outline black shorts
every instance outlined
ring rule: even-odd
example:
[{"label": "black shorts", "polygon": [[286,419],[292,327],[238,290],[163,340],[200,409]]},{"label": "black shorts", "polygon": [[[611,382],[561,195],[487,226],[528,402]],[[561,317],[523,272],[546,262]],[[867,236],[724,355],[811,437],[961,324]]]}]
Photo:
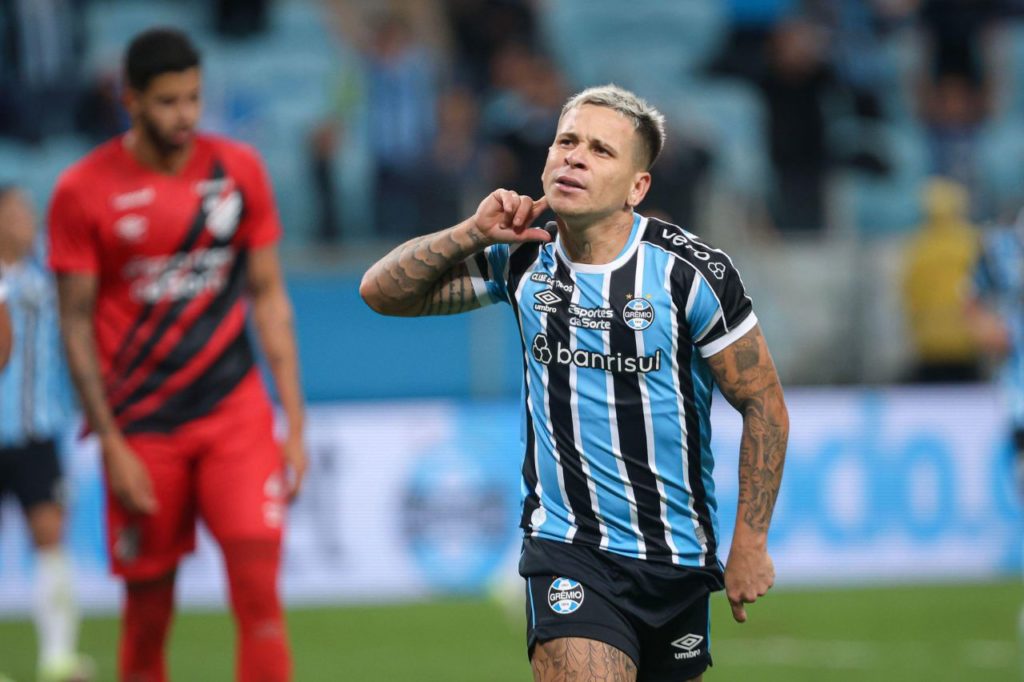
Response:
[{"label": "black shorts", "polygon": [[709,599],[711,592],[722,588],[722,575],[719,569],[696,569],[658,562],[637,560],[594,548],[544,540],[527,538],[524,543],[519,572],[527,581],[527,644],[531,659],[535,644],[562,637],[580,637],[604,642],[626,653],[637,665],[639,682],[688,680],[701,674],[711,665]]},{"label": "black shorts", "polygon": [[55,441],[50,439],[31,441],[24,445],[0,448],[0,499],[9,492],[14,494],[25,512],[42,503],[54,503],[63,504],[63,481]]}]

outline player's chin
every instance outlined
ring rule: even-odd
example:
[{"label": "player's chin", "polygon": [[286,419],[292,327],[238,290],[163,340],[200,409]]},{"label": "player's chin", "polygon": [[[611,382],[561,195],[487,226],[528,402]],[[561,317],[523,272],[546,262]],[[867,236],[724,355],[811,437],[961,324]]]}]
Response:
[{"label": "player's chin", "polygon": [[178,151],[187,147],[191,142],[195,135],[192,129],[187,131],[178,131],[164,137],[163,140],[164,146],[168,149]]},{"label": "player's chin", "polygon": [[584,215],[588,213],[584,205],[571,196],[559,196],[555,193],[547,194],[548,200],[548,207],[556,214],[563,217],[574,217]]}]

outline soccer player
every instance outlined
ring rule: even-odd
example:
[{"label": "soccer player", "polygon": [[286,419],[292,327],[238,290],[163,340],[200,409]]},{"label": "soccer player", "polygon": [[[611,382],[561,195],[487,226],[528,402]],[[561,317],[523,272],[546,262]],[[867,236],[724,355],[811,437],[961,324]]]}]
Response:
[{"label": "soccer player", "polygon": [[35,589],[33,612],[39,646],[38,679],[44,682],[71,682],[91,679],[92,662],[75,652],[79,618],[71,577],[71,568],[62,544],[64,524],[64,489],[56,442],[64,422],[65,410],[61,400],[61,364],[56,314],[56,295],[51,278],[34,256],[36,219],[27,197],[13,185],[0,187],[0,265],[3,269],[14,339],[10,366],[0,374],[0,499],[6,491],[16,496],[23,510],[36,552]]},{"label": "soccer player", "polygon": [[0,369],[3,369],[7,364],[10,358],[11,348],[13,341],[10,316],[7,302],[8,288],[5,282],[2,278],[2,272],[0,272]]},{"label": "soccer player", "polygon": [[1002,364],[1002,378],[1009,404],[1010,418],[1010,436],[1016,455],[1016,472],[1019,486],[1024,493],[1024,210],[1021,210],[1013,223],[988,230],[980,241],[980,250],[968,291],[966,312],[970,330],[980,348]]},{"label": "soccer player", "polygon": [[[172,614],[175,571],[182,556],[193,549],[196,517],[201,519],[222,548],[238,635],[238,680],[276,682],[290,678],[290,659],[277,585],[286,501],[298,492],[306,465],[302,436],[303,416],[290,308],[275,248],[281,230],[265,169],[255,151],[231,140],[196,133],[201,107],[200,57],[186,36],[174,30],[154,29],[135,37],[126,51],[124,102],[133,122],[129,132],[102,145],[64,172],[58,182],[50,208],[51,265],[57,274],[61,323],[69,365],[90,429],[99,437],[108,493],[107,525],[111,567],[126,583],[119,665],[121,680],[136,682],[166,680],[164,646]],[[248,305],[287,419],[287,434],[281,445],[274,439],[272,407],[255,362],[246,326]]]},{"label": "soccer player", "polygon": [[[360,285],[363,298],[379,313],[403,316],[458,313],[498,301],[510,303],[521,336],[525,382],[522,528],[525,534],[520,573],[526,578],[528,645],[535,679],[699,680],[710,663],[708,593],[725,587],[736,621],[746,621],[745,605],[766,593],[774,581],[774,569],[765,544],[780,481],[788,432],[788,418],[777,374],[738,273],[728,256],[682,228],[635,213],[651,182],[650,169],[664,143],[664,117],[635,95],[612,85],[579,92],[566,103],[542,175],[544,197],[537,201],[500,188],[483,200],[472,217],[449,229],[406,242],[370,268]],[[710,446],[709,411],[713,384],[743,414],[738,515],[727,567],[722,571]],[[558,220],[544,229],[529,226],[549,206]]]}]

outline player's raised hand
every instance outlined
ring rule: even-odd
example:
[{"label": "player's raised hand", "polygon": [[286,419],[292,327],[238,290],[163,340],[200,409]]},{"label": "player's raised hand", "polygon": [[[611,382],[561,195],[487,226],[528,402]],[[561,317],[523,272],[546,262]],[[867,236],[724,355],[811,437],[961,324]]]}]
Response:
[{"label": "player's raised hand", "polygon": [[304,441],[301,435],[293,435],[285,439],[281,446],[286,470],[285,473],[287,485],[287,498],[289,502],[293,501],[300,492],[304,479],[308,464]]},{"label": "player's raised hand", "polygon": [[521,195],[507,189],[497,189],[482,201],[471,221],[488,243],[513,243],[529,241],[550,241],[551,237],[547,231],[540,228],[531,227],[532,222],[547,208],[547,201],[545,197],[535,200],[525,195]]},{"label": "player's raised hand", "polygon": [[151,514],[157,511],[158,506],[151,479],[144,465],[120,434],[101,438],[104,465],[109,487],[112,493],[130,514]]},{"label": "player's raised hand", "polygon": [[746,622],[747,618],[745,604],[753,603],[759,598],[765,595],[774,583],[775,573],[772,560],[764,547],[748,547],[734,543],[729,554],[725,575],[725,588],[734,619],[741,623]]}]

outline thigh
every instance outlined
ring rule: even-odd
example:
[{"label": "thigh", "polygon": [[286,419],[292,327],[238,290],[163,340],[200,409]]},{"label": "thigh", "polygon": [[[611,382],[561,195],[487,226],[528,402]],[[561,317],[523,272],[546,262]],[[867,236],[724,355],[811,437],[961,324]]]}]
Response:
[{"label": "thigh", "polygon": [[269,408],[254,415],[240,428],[227,425],[210,425],[206,448],[197,463],[197,489],[200,516],[212,535],[221,543],[237,540],[280,540],[286,512],[284,470],[281,449],[274,436],[272,414]]},{"label": "thigh", "polygon": [[661,626],[644,628],[640,631],[642,651],[640,665],[641,674],[638,679],[642,682],[669,682],[698,679],[711,664],[709,594],[696,598],[688,608]]},{"label": "thigh", "polygon": [[527,577],[527,631],[528,649],[536,673],[539,664],[547,671],[544,676],[536,679],[558,680],[557,671],[561,670],[580,675],[585,673],[591,665],[600,665],[611,670],[632,670],[634,677],[640,654],[640,645],[637,633],[630,621],[612,601],[589,584],[564,576],[536,575]]},{"label": "thigh", "polygon": [[622,651],[604,642],[582,638],[569,637],[550,640],[539,644],[534,648],[531,665],[535,682],[568,682],[578,680],[610,682],[636,682],[637,669],[632,659]]},{"label": "thigh", "polygon": [[61,470],[55,442],[51,440],[30,441],[25,445],[11,450],[11,469],[10,486],[26,514],[38,505],[51,504],[62,505],[65,497]]},{"label": "thigh", "polygon": [[175,568],[183,555],[191,552],[195,545],[195,499],[192,461],[189,455],[190,444],[187,439],[175,434],[136,434],[126,438],[129,446],[144,465],[150,477],[158,509],[152,514],[132,514],[126,510],[108,488],[106,493],[107,509],[107,539],[112,571],[132,581],[144,581],[166,574]]}]

